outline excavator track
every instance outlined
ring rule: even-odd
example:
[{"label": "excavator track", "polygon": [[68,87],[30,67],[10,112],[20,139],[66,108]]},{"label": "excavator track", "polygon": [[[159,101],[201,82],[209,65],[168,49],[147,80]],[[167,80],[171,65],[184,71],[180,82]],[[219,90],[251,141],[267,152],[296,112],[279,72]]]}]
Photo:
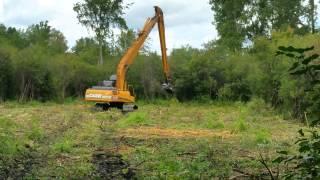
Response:
[{"label": "excavator track", "polygon": [[138,109],[138,106],[134,104],[123,104],[122,109],[123,112],[132,112]]},{"label": "excavator track", "polygon": [[122,103],[96,103],[95,107],[99,110],[107,111],[111,108],[116,108],[122,110],[124,112],[132,112],[138,109],[138,106],[134,104],[130,103],[124,103],[126,104]]}]

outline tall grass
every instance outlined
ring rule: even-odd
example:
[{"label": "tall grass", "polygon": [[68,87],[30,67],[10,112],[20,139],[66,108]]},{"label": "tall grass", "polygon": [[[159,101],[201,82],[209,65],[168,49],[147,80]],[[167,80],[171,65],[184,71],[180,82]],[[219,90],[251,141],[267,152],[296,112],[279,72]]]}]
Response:
[{"label": "tall grass", "polygon": [[152,122],[147,115],[147,113],[138,111],[139,112],[135,112],[128,114],[123,118],[116,122],[115,126],[119,128],[135,127],[138,126],[147,125],[151,125],[152,123]]}]

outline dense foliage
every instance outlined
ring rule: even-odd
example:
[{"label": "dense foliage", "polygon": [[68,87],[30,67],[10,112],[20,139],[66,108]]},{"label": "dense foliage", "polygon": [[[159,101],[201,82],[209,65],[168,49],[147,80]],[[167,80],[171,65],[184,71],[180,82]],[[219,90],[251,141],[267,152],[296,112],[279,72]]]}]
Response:
[{"label": "dense foliage", "polygon": [[[216,41],[207,42],[202,49],[196,49],[189,46],[173,49],[169,58],[176,91],[176,97],[181,101],[194,100],[207,100],[248,101],[254,97],[260,98],[285,112],[289,116],[303,118],[308,104],[311,100],[305,92],[305,78],[291,77],[287,72],[292,63],[287,56],[276,56],[277,47],[292,45],[299,47],[314,45],[312,52],[320,52],[319,42],[320,38],[319,34],[312,34],[300,35],[295,33],[294,29],[289,28],[284,31],[272,31],[271,39],[264,36],[256,36],[251,46],[235,52],[224,48]],[[99,45],[96,40],[88,38],[79,39],[71,51],[67,51],[65,37],[57,30],[51,27],[45,22],[30,26],[27,30],[20,30],[2,25],[0,37],[1,45],[0,49],[1,73],[0,80],[2,84],[0,94],[2,100],[9,99],[17,99],[21,101],[32,100],[62,100],[68,97],[82,97],[85,89],[93,85],[115,73],[117,63],[121,55],[136,36],[131,30],[121,33],[116,40],[116,46],[109,47],[103,53],[108,57],[105,65],[95,66],[99,55]],[[129,70],[128,80],[134,87],[138,97],[150,99],[163,96],[160,85],[163,78],[160,57],[156,54],[145,49],[137,59],[135,64]]]},{"label": "dense foliage", "polygon": [[[300,47],[315,46],[311,53],[319,53],[320,49],[319,41],[320,37],[319,33],[313,33],[310,21],[316,21],[313,16],[312,1],[306,5],[302,5],[300,0],[291,1],[287,7],[285,2],[265,0],[255,1],[211,1],[215,19],[220,38],[206,43],[200,50],[187,45],[181,48],[173,49],[169,57],[175,89],[175,96],[182,101],[197,100],[202,101],[217,100],[246,102],[253,98],[259,98],[270,104],[284,113],[286,117],[304,119],[311,106],[313,99],[319,97],[319,90],[315,89],[311,97],[306,90],[306,78],[292,76],[286,72],[292,65],[290,58],[285,56],[275,56],[278,46],[289,46]],[[137,35],[133,30],[124,30],[117,36],[111,37],[102,52],[106,59],[105,64],[97,66],[101,44],[98,39],[82,38],[77,41],[75,46],[68,49],[64,35],[59,31],[49,26],[47,21],[32,25],[25,30],[18,30],[12,27],[0,26],[0,83],[0,100],[15,99],[20,101],[37,100],[43,101],[52,100],[62,101],[68,97],[82,97],[86,88],[96,84],[116,72],[116,66],[121,56],[130,45]],[[163,77],[160,56],[144,47],[127,76],[129,83],[133,85],[138,98],[152,99],[166,96],[160,87]],[[291,9],[290,19],[282,13],[282,6]],[[303,26],[299,25],[300,20],[306,16],[309,20]],[[233,26],[244,27],[238,31],[227,32]],[[226,11],[229,9],[240,7],[246,11]],[[248,21],[255,19],[260,23]],[[263,11],[264,5],[268,8]],[[264,24],[269,26],[259,27]]]},{"label": "dense foliage", "polygon": [[[277,55],[285,55],[295,60],[292,66],[289,70],[291,75],[298,76],[304,80],[303,88],[306,94],[305,98],[309,98],[308,100],[304,100],[303,107],[305,110],[305,116],[308,126],[311,119],[310,125],[313,127],[319,126],[320,122],[320,106],[319,91],[320,77],[320,73],[319,54],[313,54],[307,55],[307,53],[315,49],[314,47],[304,48],[295,48],[291,46],[287,47],[280,46]],[[278,152],[282,155],[273,161],[279,163],[283,163],[289,167],[295,167],[293,168],[288,168],[284,176],[287,179],[320,179],[320,135],[318,129],[315,128],[308,131],[308,135],[306,135],[302,129],[299,132],[300,136],[296,143],[298,146],[298,153],[294,154],[289,154],[288,151],[284,151]]]},{"label": "dense foliage", "polygon": [[283,30],[290,26],[298,34],[306,34],[310,32],[315,33],[316,11],[317,13],[316,5],[314,0],[310,0],[307,2],[303,0],[239,0],[235,1],[227,0],[210,0],[210,4],[214,13],[214,22],[221,37],[218,41],[218,43],[225,46],[233,51],[241,49],[246,44],[248,40],[252,40],[257,36],[262,36],[271,37],[272,30]]}]

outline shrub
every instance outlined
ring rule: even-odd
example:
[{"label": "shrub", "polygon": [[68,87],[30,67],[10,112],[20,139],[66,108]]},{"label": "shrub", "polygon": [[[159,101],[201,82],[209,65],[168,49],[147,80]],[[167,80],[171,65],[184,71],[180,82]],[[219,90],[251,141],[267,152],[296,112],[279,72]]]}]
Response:
[{"label": "shrub", "polygon": [[3,156],[9,156],[14,155],[19,152],[18,151],[20,146],[20,141],[16,139],[15,135],[13,133],[13,129],[15,128],[15,124],[11,121],[8,119],[0,118],[0,155]]},{"label": "shrub", "polygon": [[216,121],[210,120],[212,121],[208,121],[206,125],[207,128],[212,129],[222,129],[226,126],[225,125],[223,121]]},{"label": "shrub", "polygon": [[147,116],[147,114],[143,112],[134,112],[127,115],[127,116],[116,123],[116,126],[120,128],[124,128],[132,126],[134,126],[149,125],[151,123]]},{"label": "shrub", "polygon": [[270,106],[266,104],[264,100],[260,98],[253,98],[252,100],[247,103],[248,110],[252,113],[255,114],[259,114],[263,115],[267,113],[269,110],[270,112]]},{"label": "shrub", "polygon": [[290,155],[288,151],[283,151],[277,152],[281,155],[272,162],[277,163],[284,163],[286,167],[292,167],[287,169],[284,175],[286,179],[320,179],[320,133],[316,131],[310,131],[308,136],[301,130],[299,132],[301,136],[296,142],[298,146],[298,153],[294,154],[290,153]]},{"label": "shrub", "polygon": [[72,149],[72,145],[73,146],[71,141],[70,140],[65,138],[66,139],[63,139],[59,142],[55,143],[53,146],[53,150],[59,153],[70,153]]},{"label": "shrub", "polygon": [[269,144],[271,142],[270,138],[270,134],[264,130],[262,130],[258,131],[255,135],[255,140],[257,144]]},{"label": "shrub", "polygon": [[211,112],[207,114],[205,120],[206,120],[205,127],[205,128],[214,129],[221,129],[225,127],[225,126],[224,122],[218,119],[218,114],[214,112]]},{"label": "shrub", "polygon": [[284,163],[288,167],[294,167],[287,170],[283,176],[287,179],[320,179],[320,135],[318,127],[320,123],[319,108],[319,94],[320,72],[319,59],[320,55],[316,54],[312,54],[306,57],[306,52],[314,50],[314,47],[304,48],[295,48],[291,46],[288,47],[279,47],[278,55],[285,55],[289,57],[294,59],[295,61],[289,71],[291,75],[297,76],[301,78],[305,78],[306,82],[305,81],[304,91],[311,96],[313,101],[310,101],[307,107],[301,108],[302,112],[308,111],[312,118],[314,118],[311,124],[311,126],[316,128],[311,129],[308,136],[304,133],[302,129],[299,131],[300,137],[296,142],[298,146],[298,153],[289,155],[288,151],[283,151],[279,152],[280,156],[273,162],[280,163]]},{"label": "shrub", "polygon": [[31,126],[30,131],[27,135],[29,139],[35,141],[39,141],[43,139],[44,137],[44,133],[42,129],[41,130],[40,125],[37,119],[34,119],[32,122]]},{"label": "shrub", "polygon": [[11,92],[13,87],[12,88],[11,79],[12,73],[11,60],[10,60],[8,55],[2,52],[1,53],[1,48],[0,50],[0,88],[0,103],[2,100],[6,100],[9,97],[10,93]]},{"label": "shrub", "polygon": [[223,85],[225,86],[219,90],[218,95],[220,99],[230,101],[241,101],[245,102],[249,101],[252,95],[251,91],[248,86],[248,85],[239,81],[240,82],[235,82]]},{"label": "shrub", "polygon": [[248,130],[249,126],[247,122],[246,123],[245,119],[240,117],[240,118],[235,121],[234,124],[234,131],[237,132],[244,132]]}]

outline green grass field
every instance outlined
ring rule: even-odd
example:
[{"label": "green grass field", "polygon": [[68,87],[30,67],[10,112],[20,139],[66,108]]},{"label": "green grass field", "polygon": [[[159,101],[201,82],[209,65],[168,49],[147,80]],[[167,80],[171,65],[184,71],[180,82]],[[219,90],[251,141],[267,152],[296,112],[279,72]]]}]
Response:
[{"label": "green grass field", "polygon": [[293,120],[286,120],[267,106],[258,101],[251,102],[247,104],[237,103],[213,103],[209,104],[191,103],[179,103],[175,101],[159,101],[152,103],[140,102],[138,111],[132,113],[124,114],[115,109],[105,112],[94,111],[91,104],[87,104],[80,101],[65,104],[45,103],[33,102],[21,105],[14,102],[0,104],[0,177],[8,178],[41,179],[55,178],[68,179],[124,179],[128,178],[147,179],[173,179],[248,178],[267,177],[267,171],[259,161],[260,155],[268,162],[270,167],[274,168],[271,162],[273,158],[277,156],[276,150],[291,148],[298,131],[303,125]]}]

